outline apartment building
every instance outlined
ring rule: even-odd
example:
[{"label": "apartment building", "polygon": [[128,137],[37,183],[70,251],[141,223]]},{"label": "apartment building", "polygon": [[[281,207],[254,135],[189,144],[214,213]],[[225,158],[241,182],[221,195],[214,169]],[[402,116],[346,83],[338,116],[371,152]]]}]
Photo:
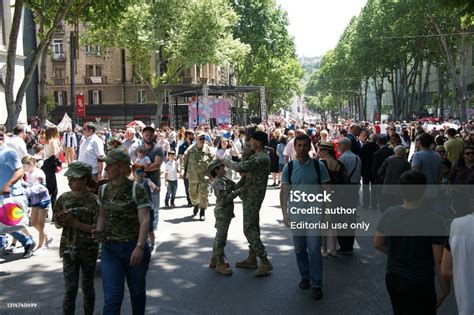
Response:
[{"label": "apartment building", "polygon": [[[79,46],[76,62],[75,83],[75,93],[84,95],[86,116],[81,118],[82,122],[91,121],[113,128],[123,128],[128,122],[138,119],[146,123],[154,122],[157,105],[157,95],[161,95],[163,106],[162,125],[176,125],[175,120],[180,125],[186,125],[188,120],[188,100],[184,97],[170,98],[169,93],[185,89],[194,89],[205,84],[216,85],[229,84],[228,72],[215,65],[209,64],[195,66],[183,72],[179,84],[172,84],[162,85],[163,93],[159,94],[153,91],[148,84],[139,83],[134,73],[134,67],[128,60],[128,53],[125,49],[117,48],[105,48],[98,45]],[[51,114],[53,123],[59,121],[65,113],[72,114],[70,87],[70,27],[66,24],[62,24],[61,29],[55,33],[52,41],[50,57],[47,62],[47,90],[54,99],[57,108]],[[158,54],[150,53],[151,67],[157,67]]]}]

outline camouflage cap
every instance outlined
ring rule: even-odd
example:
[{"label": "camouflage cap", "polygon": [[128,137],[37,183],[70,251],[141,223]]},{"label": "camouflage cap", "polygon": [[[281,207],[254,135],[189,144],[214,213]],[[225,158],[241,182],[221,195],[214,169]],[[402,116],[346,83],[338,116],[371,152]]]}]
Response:
[{"label": "camouflage cap", "polygon": [[108,164],[112,164],[116,163],[121,162],[128,164],[131,164],[131,160],[130,157],[127,152],[126,152],[122,149],[120,149],[116,148],[109,151],[109,152],[105,158],[103,158],[103,162],[104,162]]},{"label": "camouflage cap", "polygon": [[207,169],[208,173],[210,173],[218,167],[222,165],[223,167],[224,163],[220,160],[216,159],[212,161],[211,162],[208,167]]},{"label": "camouflage cap", "polygon": [[64,175],[64,176],[69,177],[77,178],[81,178],[87,175],[91,175],[92,173],[92,167],[90,164],[83,162],[74,162],[70,164],[69,164],[68,168]]}]

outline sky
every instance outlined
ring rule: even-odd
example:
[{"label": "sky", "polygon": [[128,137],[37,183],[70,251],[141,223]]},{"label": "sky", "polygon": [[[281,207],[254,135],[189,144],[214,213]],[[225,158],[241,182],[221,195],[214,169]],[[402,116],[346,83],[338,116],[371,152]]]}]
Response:
[{"label": "sky", "polygon": [[306,57],[321,56],[329,50],[335,48],[339,38],[353,16],[357,16],[365,4],[367,0],[275,0],[288,12],[289,22],[289,32],[295,39],[297,55]]}]

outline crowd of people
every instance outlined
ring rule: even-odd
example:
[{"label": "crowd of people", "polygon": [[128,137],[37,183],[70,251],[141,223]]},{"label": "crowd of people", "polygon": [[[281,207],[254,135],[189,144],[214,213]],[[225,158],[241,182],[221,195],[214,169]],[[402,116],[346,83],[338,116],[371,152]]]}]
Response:
[{"label": "crowd of people", "polygon": [[[205,221],[210,192],[217,198],[214,210],[216,233],[210,265],[221,275],[232,275],[232,270],[224,252],[228,229],[234,214],[233,198],[242,198],[244,234],[249,244],[248,257],[236,262],[235,267],[255,269],[255,277],[269,275],[273,268],[260,235],[259,215],[267,189],[279,186],[283,221],[287,227],[295,219],[288,211],[289,201],[286,197],[289,187],[310,187],[315,192],[331,189],[343,189],[350,205],[383,212],[374,242],[376,248],[388,255],[387,272],[387,287],[395,314],[413,313],[410,307],[415,300],[422,313],[433,313],[450,291],[450,277],[454,280],[458,308],[461,314],[474,313],[474,279],[462,280],[473,272],[474,245],[473,238],[474,214],[464,201],[473,195],[469,188],[474,182],[474,122],[459,124],[448,122],[433,124],[410,122],[368,122],[312,123],[272,117],[257,126],[203,126],[193,129],[156,128],[152,126],[121,129],[98,128],[93,122],[74,129],[69,128],[60,133],[55,126],[36,131],[17,124],[10,135],[5,129],[0,129],[0,180],[4,200],[10,198],[29,214],[27,218],[39,235],[34,238],[27,224],[3,227],[1,233],[9,234],[13,241],[8,245],[2,235],[2,254],[12,254],[16,249],[16,240],[23,245],[25,259],[39,250],[48,250],[53,240],[44,229],[48,217],[62,230],[60,245],[66,288],[63,307],[65,313],[73,313],[79,280],[79,273],[83,273],[84,313],[93,314],[95,300],[93,276],[100,247],[104,296],[104,314],[115,314],[120,311],[126,278],[129,288],[134,314],[144,313],[146,301],[146,275],[151,256],[155,249],[155,233],[159,225],[160,198],[164,195],[165,207],[174,209],[178,185],[185,185],[186,204],[201,221]],[[355,230],[340,234],[331,229],[321,233],[292,233],[297,264],[301,276],[300,289],[311,289],[315,300],[323,297],[322,271],[324,258],[340,255],[352,256],[354,251]],[[423,216],[444,227],[453,226],[444,238],[439,235],[421,239],[412,235],[401,238],[391,232],[394,217],[409,222],[406,211],[424,208]],[[56,176],[65,166],[70,191],[59,196]],[[415,195],[412,190],[394,189],[392,185],[426,186]],[[435,268],[439,276],[442,292],[436,295],[434,283]],[[356,213],[342,218],[349,223],[357,222]],[[430,186],[442,189],[442,194]]]}]

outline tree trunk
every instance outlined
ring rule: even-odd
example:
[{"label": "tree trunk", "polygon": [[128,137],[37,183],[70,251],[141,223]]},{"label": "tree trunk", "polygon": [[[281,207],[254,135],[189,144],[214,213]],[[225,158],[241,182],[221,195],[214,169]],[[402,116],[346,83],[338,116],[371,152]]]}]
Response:
[{"label": "tree trunk", "polygon": [[40,125],[44,127],[47,117],[47,99],[48,101],[47,92],[47,75],[46,66],[48,55],[48,50],[44,49],[41,57],[40,66],[39,89],[39,99],[38,110],[37,110],[40,121]]},{"label": "tree trunk", "polygon": [[15,74],[15,64],[17,43],[21,20],[23,6],[25,1],[23,0],[15,0],[14,9],[15,7],[8,44],[7,57],[7,71],[5,85],[5,98],[8,117],[5,124],[8,130],[11,130],[17,122],[22,109],[23,99],[27,88],[33,77],[34,72],[43,52],[50,44],[55,30],[63,19],[66,14],[69,10],[73,0],[67,0],[63,7],[55,15],[53,24],[39,44],[32,53],[30,66],[26,69],[24,78],[14,98],[14,93],[13,86]]},{"label": "tree trunk", "polygon": [[16,58],[17,42],[21,21],[22,12],[24,0],[16,0],[15,2],[10,34],[9,38],[7,54],[7,68],[4,89],[5,87],[5,98],[7,113],[8,116],[5,124],[6,128],[11,131],[16,124],[18,120],[22,107],[15,102],[13,89],[15,73]]},{"label": "tree trunk", "polygon": [[156,103],[157,107],[156,106],[155,123],[155,128],[159,128],[161,129],[162,118],[163,112],[163,106],[162,97],[164,92],[160,87],[156,87],[158,88],[153,89],[156,99]]},{"label": "tree trunk", "polygon": [[467,122],[467,106],[469,101],[469,97],[467,89],[467,69],[468,41],[466,38],[466,29],[463,28],[461,38],[460,61],[460,89],[459,102],[460,120],[463,122]]},{"label": "tree trunk", "polygon": [[444,94],[445,78],[445,74],[444,67],[442,66],[438,66],[437,70],[438,80],[438,99],[439,117],[444,117]]},{"label": "tree trunk", "polygon": [[363,118],[366,122],[368,120],[367,117],[367,101],[368,85],[369,77],[366,77],[365,80],[364,98],[363,113]]}]

